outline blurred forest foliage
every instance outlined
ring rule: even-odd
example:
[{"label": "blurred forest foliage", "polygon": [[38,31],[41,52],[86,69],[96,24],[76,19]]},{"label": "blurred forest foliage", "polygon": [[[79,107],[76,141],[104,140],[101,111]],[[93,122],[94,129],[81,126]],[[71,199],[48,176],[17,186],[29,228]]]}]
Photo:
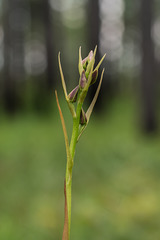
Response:
[{"label": "blurred forest foliage", "polygon": [[[83,240],[93,239],[130,240],[156,240],[160,238],[160,174],[160,142],[159,129],[160,117],[159,113],[160,97],[160,0],[9,0],[0,0],[0,239],[4,240],[61,239],[63,226],[63,186],[65,163],[65,151],[62,133],[53,90],[57,89],[61,97],[62,90],[57,61],[58,52],[61,51],[61,59],[68,92],[76,86],[79,78],[78,73],[78,48],[82,45],[82,54],[85,58],[89,51],[98,45],[97,62],[105,52],[107,56],[101,67],[105,67],[105,74],[100,94],[91,122],[83,139],[78,145],[75,162],[73,192],[73,218],[72,239]],[[60,101],[69,130],[72,123],[63,96]],[[88,102],[92,99],[96,86],[91,87]]]},{"label": "blurred forest foliage", "polygon": [[[60,86],[57,62],[57,55],[60,50],[62,54],[62,62],[66,80],[70,89],[74,87],[75,81],[78,77],[77,64],[78,49],[81,44],[84,56],[97,45],[99,50],[97,56],[97,62],[104,52],[107,52],[106,63],[106,72],[101,96],[99,100],[99,108],[103,107],[102,102],[110,100],[120,94],[132,94],[137,102],[137,116],[141,119],[141,123],[146,131],[156,130],[157,126],[157,111],[159,104],[159,86],[160,42],[160,20],[159,16],[160,4],[158,0],[130,1],[126,0],[87,0],[80,1],[76,0],[4,0],[0,2],[0,74],[1,78],[0,83],[0,97],[1,109],[11,114],[20,111],[34,110],[43,111],[49,109],[52,101],[50,97],[54,95],[54,89]],[[94,89],[91,89],[91,96],[93,96]]]}]

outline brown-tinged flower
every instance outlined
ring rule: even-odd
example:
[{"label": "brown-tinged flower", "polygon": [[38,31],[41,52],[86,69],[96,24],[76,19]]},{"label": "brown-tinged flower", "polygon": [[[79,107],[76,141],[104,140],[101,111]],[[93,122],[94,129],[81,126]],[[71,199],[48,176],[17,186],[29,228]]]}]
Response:
[{"label": "brown-tinged flower", "polygon": [[85,113],[82,107],[80,117],[80,123],[81,125],[85,125],[87,122],[87,118]]},{"label": "brown-tinged flower", "polygon": [[72,102],[76,102],[79,88],[79,85],[77,85],[68,95],[69,100]]},{"label": "brown-tinged flower", "polygon": [[80,79],[79,84],[81,89],[83,89],[85,86],[87,82],[86,75],[85,77],[85,72],[83,69]]}]

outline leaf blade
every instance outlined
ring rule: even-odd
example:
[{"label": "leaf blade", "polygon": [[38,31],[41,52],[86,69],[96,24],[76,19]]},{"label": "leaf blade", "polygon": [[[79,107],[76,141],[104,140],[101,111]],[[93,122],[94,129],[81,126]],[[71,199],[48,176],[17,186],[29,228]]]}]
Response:
[{"label": "leaf blade", "polygon": [[71,159],[70,149],[69,146],[69,142],[66,128],[65,123],[62,112],[59,102],[57,92],[55,89],[55,94],[58,108],[61,121],[63,131],[64,135],[66,149],[67,159],[68,163],[69,161],[69,159]]},{"label": "leaf blade", "polygon": [[64,92],[66,100],[68,100],[68,96],[66,87],[66,83],[65,82],[63,73],[62,68],[60,57],[60,51],[58,54],[58,60],[60,73],[61,77],[62,85]]}]

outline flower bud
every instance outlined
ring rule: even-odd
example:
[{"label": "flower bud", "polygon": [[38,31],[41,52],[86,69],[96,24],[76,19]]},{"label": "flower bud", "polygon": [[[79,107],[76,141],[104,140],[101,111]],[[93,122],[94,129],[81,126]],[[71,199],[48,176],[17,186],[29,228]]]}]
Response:
[{"label": "flower bud", "polygon": [[92,57],[90,61],[88,63],[85,74],[87,79],[88,79],[90,73],[93,65],[94,63],[94,57]]},{"label": "flower bud", "polygon": [[68,97],[71,102],[76,102],[79,88],[79,85],[77,86],[69,93]]},{"label": "flower bud", "polygon": [[83,89],[85,86],[87,82],[86,76],[85,75],[85,71],[83,70],[81,75],[80,78],[79,84],[81,89]]},{"label": "flower bud", "polygon": [[88,60],[88,56],[82,60],[82,62],[83,68]]},{"label": "flower bud", "polygon": [[85,125],[87,122],[87,118],[85,113],[83,109],[81,109],[80,119],[80,123],[81,125]]},{"label": "flower bud", "polygon": [[94,54],[92,50],[91,50],[88,56],[88,59],[89,61],[93,58]]},{"label": "flower bud", "polygon": [[96,82],[98,75],[98,71],[99,70],[95,69],[92,74],[92,79],[90,85],[94,84]]},{"label": "flower bud", "polygon": [[87,57],[82,60],[82,65],[84,70],[86,70],[87,66],[92,59],[94,55],[92,50],[91,50]]}]

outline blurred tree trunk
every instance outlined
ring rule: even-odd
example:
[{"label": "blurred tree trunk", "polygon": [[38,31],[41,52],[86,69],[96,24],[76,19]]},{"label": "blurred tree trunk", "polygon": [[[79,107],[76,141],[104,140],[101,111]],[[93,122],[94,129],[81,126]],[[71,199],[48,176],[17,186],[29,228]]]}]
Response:
[{"label": "blurred tree trunk", "polygon": [[100,24],[100,18],[99,13],[100,15],[99,8],[99,0],[89,0],[88,7],[88,24],[89,24],[88,28],[89,34],[89,46],[90,50],[95,48],[96,44],[98,47],[96,57],[98,62],[100,58],[99,47],[99,42]]},{"label": "blurred tree trunk", "polygon": [[[45,49],[46,65],[47,66],[44,71],[43,73],[39,73],[31,78],[35,88],[33,103],[34,109],[39,112],[45,112],[49,110],[50,104],[51,103],[50,98],[51,91],[53,95],[53,87],[55,86],[55,82],[54,80],[56,75],[55,66],[55,55],[54,51],[55,47],[54,28],[52,22],[52,13],[50,5],[49,0],[42,0],[38,1],[30,0],[31,8],[31,18],[32,20],[31,25],[31,29],[32,33],[38,33],[36,37],[36,41],[37,40],[42,44]],[[39,36],[42,38],[37,38],[37,36]]]},{"label": "blurred tree trunk", "polygon": [[32,0],[31,2],[31,6],[32,26],[32,31],[37,31],[37,29],[38,29],[44,38],[44,43],[46,51],[47,68],[46,71],[46,78],[44,83],[44,87],[48,90],[52,89],[55,84],[54,82],[55,68],[55,58],[54,60],[55,53],[54,55],[55,44],[54,39],[55,41],[54,34],[54,33],[52,21],[52,13],[50,5],[49,0],[34,1]]},{"label": "blurred tree trunk", "polygon": [[9,7],[9,1],[6,0],[4,3],[3,25],[4,33],[4,72],[3,81],[4,81],[3,86],[3,95],[4,107],[7,112],[12,113],[15,111],[15,84],[12,76],[11,75],[10,69],[11,65],[11,47],[12,37],[9,20],[9,16],[11,15],[11,4]]},{"label": "blurred tree trunk", "polygon": [[4,104],[5,108],[8,113],[14,113],[17,108],[20,102],[18,99],[18,95],[21,93],[18,93],[18,86],[24,79],[24,36],[27,17],[27,13],[25,8],[26,4],[26,0],[5,0],[4,5],[3,25],[4,31],[4,92],[3,90],[4,96]]},{"label": "blurred tree trunk", "polygon": [[156,126],[155,105],[155,84],[156,82],[155,65],[154,46],[151,33],[152,27],[153,14],[154,0],[141,0],[141,23],[142,45],[141,44],[142,51],[142,59],[141,78],[142,100],[142,121],[143,127],[146,132],[151,132],[156,130]]},{"label": "blurred tree trunk", "polygon": [[[96,61],[95,65],[96,64],[99,62],[100,58],[99,43],[100,25],[100,18],[99,13],[100,15],[99,4],[99,0],[89,0],[88,3],[88,26],[87,30],[89,35],[88,39],[89,43],[89,51],[92,50],[94,50],[95,46],[97,45]],[[93,97],[94,96],[97,85],[97,83],[95,83],[91,88],[89,93],[89,97],[91,101]],[[100,107],[101,103],[100,99],[100,95],[99,94],[99,99],[96,104],[95,107],[95,109],[98,109]]]},{"label": "blurred tree trunk", "polygon": [[[101,1],[97,0],[89,0],[88,3],[88,12],[87,10],[88,16],[88,26],[87,30],[89,35],[89,50],[94,49],[96,45],[97,45],[96,64],[100,61],[101,57],[102,57],[100,53],[100,37],[102,37],[100,33],[101,26],[100,11],[100,7]],[[111,85],[112,80],[111,75],[109,71],[111,69],[112,65],[112,63],[107,62],[107,65],[111,64],[110,65],[104,75],[103,83],[103,86],[100,91],[102,92],[99,94],[97,102],[95,106],[95,110],[99,111],[103,110],[104,102],[104,101],[108,103],[109,103],[109,101],[112,96],[112,83]],[[91,101],[92,100],[95,93],[96,89],[98,85],[98,81],[91,87],[89,94],[90,100]],[[101,71],[103,67],[101,65],[99,72],[99,77],[98,79],[99,81]],[[101,64],[104,66],[104,63]]]},{"label": "blurred tree trunk", "polygon": [[44,22],[45,40],[46,46],[47,64],[47,86],[48,90],[51,90],[55,84],[54,81],[54,73],[56,72],[55,67],[54,61],[53,58],[54,51],[54,47],[53,47],[55,43],[54,42],[53,33],[52,18],[51,11],[50,7],[49,0],[43,0],[43,4]]}]

